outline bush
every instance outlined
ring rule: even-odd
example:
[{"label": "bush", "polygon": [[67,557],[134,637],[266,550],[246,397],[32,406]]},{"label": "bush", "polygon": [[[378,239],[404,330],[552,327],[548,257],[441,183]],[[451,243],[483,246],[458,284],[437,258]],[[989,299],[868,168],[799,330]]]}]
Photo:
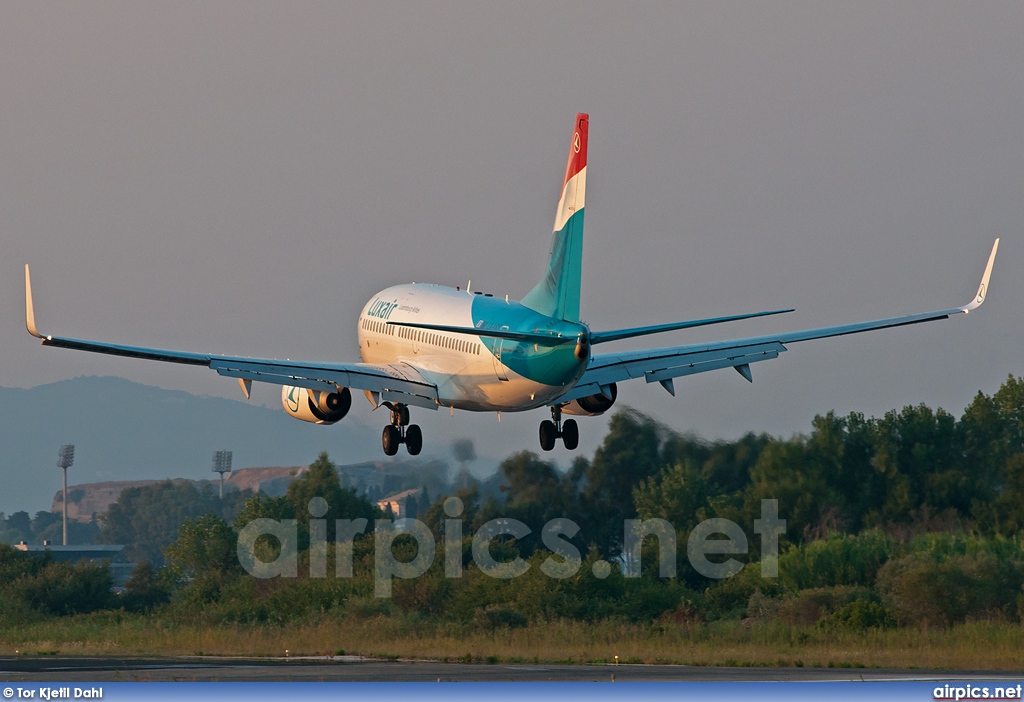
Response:
[{"label": "bush", "polygon": [[35,574],[23,576],[6,588],[5,599],[22,602],[34,610],[48,614],[59,615],[86,613],[108,608],[113,605],[112,578],[106,565],[95,565],[85,562],[74,565],[62,562],[48,564]]},{"label": "bush", "polygon": [[212,575],[221,576],[240,572],[236,548],[237,536],[225,520],[211,513],[194,519],[185,519],[178,532],[177,539],[165,548],[169,572],[182,581],[186,581]]},{"label": "bush", "polygon": [[149,562],[143,562],[138,564],[125,584],[124,592],[120,597],[120,604],[125,610],[133,612],[143,612],[170,601],[170,588],[160,581],[155,570]]},{"label": "bush", "polygon": [[52,561],[48,553],[40,555],[29,554],[4,544],[0,544],[0,588],[15,581],[23,576],[34,575]]},{"label": "bush", "polygon": [[406,611],[427,614],[440,615],[444,614],[455,589],[452,580],[443,578],[436,574],[425,574],[418,577],[406,580],[396,579],[392,585],[393,590],[392,598],[395,604]]},{"label": "bush", "polygon": [[779,604],[779,600],[765,595],[758,587],[750,597],[748,601],[746,613],[748,618],[762,622],[772,621],[776,618],[776,614]]},{"label": "bush", "polygon": [[835,535],[790,549],[779,557],[779,575],[783,588],[788,592],[795,592],[806,589],[840,586],[873,586],[878,570],[899,550],[895,539],[877,530],[871,530],[856,536],[846,535]]},{"label": "bush", "polygon": [[896,615],[887,607],[879,602],[868,599],[859,599],[845,605],[822,622],[827,626],[839,628],[853,629],[862,631],[870,628],[885,629],[892,628],[897,625]]},{"label": "bush", "polygon": [[948,626],[971,618],[1016,617],[1017,596],[1024,581],[1024,569],[1020,561],[1002,562],[989,553],[980,552],[973,555],[953,555],[939,562],[919,553],[888,562],[878,573],[878,588],[884,602],[894,610],[901,622],[926,623]]},{"label": "bush", "polygon": [[869,592],[864,588],[848,586],[827,587],[802,590],[794,596],[781,600],[776,608],[775,615],[777,619],[791,625],[811,625],[831,616],[856,601],[869,597]]},{"label": "bush", "polygon": [[528,618],[508,606],[492,605],[477,611],[474,616],[473,623],[475,627],[488,630],[503,628],[512,629],[526,627],[528,623]]}]

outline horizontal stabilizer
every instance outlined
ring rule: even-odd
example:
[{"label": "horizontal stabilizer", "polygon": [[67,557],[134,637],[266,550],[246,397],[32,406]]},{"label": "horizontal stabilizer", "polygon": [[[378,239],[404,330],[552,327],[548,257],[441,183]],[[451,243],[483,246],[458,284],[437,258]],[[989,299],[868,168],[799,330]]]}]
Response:
[{"label": "horizontal stabilizer", "polygon": [[590,343],[595,344],[637,337],[652,334],[711,325],[740,320],[786,313],[794,311],[794,309],[783,309],[762,312],[696,320],[601,332],[592,332],[590,336]]}]

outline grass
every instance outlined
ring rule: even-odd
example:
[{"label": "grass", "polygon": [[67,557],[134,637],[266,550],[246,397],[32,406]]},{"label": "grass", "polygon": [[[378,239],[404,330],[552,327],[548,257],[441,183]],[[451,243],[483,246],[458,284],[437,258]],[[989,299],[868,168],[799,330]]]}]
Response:
[{"label": "grass", "polygon": [[334,655],[338,652],[388,659],[413,658],[480,663],[556,663],[595,664],[613,663],[616,655],[622,663],[664,663],[709,666],[965,669],[1024,670],[1024,626],[998,622],[971,622],[947,629],[909,628],[858,632],[778,625],[743,627],[737,622],[717,622],[710,625],[644,625],[609,622],[588,623],[565,621],[532,624],[526,628],[486,630],[416,617],[379,616],[364,618],[324,616],[312,622],[275,625],[197,624],[120,614],[98,614],[57,619],[0,629],[0,656],[18,651],[23,655],[151,655],[282,656]]}]

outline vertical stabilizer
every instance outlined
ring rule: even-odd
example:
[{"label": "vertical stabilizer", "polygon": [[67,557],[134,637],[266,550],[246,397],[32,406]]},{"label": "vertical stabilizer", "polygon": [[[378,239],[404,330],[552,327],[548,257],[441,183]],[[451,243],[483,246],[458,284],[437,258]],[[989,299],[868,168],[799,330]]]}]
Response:
[{"label": "vertical stabilizer", "polygon": [[587,114],[580,113],[576,117],[560,199],[557,210],[547,269],[541,281],[521,301],[524,306],[546,315],[573,322],[579,322],[582,255],[586,182],[587,149],[589,118]]}]

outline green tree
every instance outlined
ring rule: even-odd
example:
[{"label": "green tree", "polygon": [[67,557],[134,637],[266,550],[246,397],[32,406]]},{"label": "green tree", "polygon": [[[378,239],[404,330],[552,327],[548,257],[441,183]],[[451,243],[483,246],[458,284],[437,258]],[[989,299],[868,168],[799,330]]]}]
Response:
[{"label": "green tree", "polygon": [[67,615],[93,612],[110,607],[113,602],[111,591],[112,580],[108,567],[104,564],[98,565],[82,561],[75,565],[65,562],[49,562],[36,571],[19,578],[4,589],[5,600],[21,602],[40,612],[53,615]]},{"label": "green tree", "polygon": [[[505,504],[489,499],[482,507],[476,521],[476,526],[489,519],[504,517],[519,520],[531,528],[531,534],[515,542],[515,549],[522,554],[528,554],[543,547],[541,537],[543,527],[552,519],[567,517],[573,512],[574,490],[570,480],[561,475],[553,463],[541,460],[535,453],[524,451],[513,455],[503,461],[499,469],[504,479],[500,488],[506,496]],[[586,542],[577,536],[577,548],[585,548]]]},{"label": "green tree", "polygon": [[120,604],[126,611],[141,612],[147,611],[170,600],[170,587],[159,577],[158,573],[149,562],[144,562],[137,565],[125,584],[123,593],[120,597]]},{"label": "green tree", "polygon": [[188,480],[169,481],[125,490],[99,519],[102,543],[125,544],[125,556],[136,562],[148,561],[158,566],[164,563],[163,549],[177,538],[179,528],[186,519],[193,519],[209,513],[220,514],[226,519],[233,519],[252,492],[232,490],[226,492],[222,502],[209,483],[200,488]]},{"label": "green tree", "polygon": [[839,496],[830,484],[830,475],[817,455],[808,449],[806,440],[801,436],[785,441],[775,441],[764,448],[753,471],[745,497],[746,518],[741,523],[750,537],[754,519],[760,514],[761,499],[777,499],[779,515],[787,521],[787,529],[783,538],[794,539],[805,538],[832,530],[835,506],[841,502]]},{"label": "green tree", "polygon": [[963,454],[957,434],[955,418],[941,409],[934,411],[924,405],[905,407],[901,412],[889,411],[876,425],[874,465],[888,477],[889,487],[887,498],[881,508],[881,517],[886,521],[904,522],[913,512],[925,509],[932,513],[953,510],[965,516],[969,513],[972,497],[978,496],[981,486],[972,484],[970,477],[964,469]]},{"label": "green tree", "polygon": [[595,543],[599,551],[606,556],[618,556],[623,540],[623,521],[636,515],[632,490],[644,479],[656,474],[663,464],[661,449],[664,438],[671,434],[662,426],[650,418],[632,409],[623,409],[612,416],[606,437],[590,463],[576,465],[569,480],[579,486],[579,511],[573,518],[582,528],[584,536],[588,541]]},{"label": "green tree", "polygon": [[[376,507],[358,495],[354,489],[341,487],[336,467],[330,460],[326,452],[322,452],[303,475],[289,485],[285,498],[299,524],[300,530],[300,548],[308,548],[309,520],[313,518],[327,519],[327,540],[332,541],[335,537],[335,520],[365,518],[371,521],[380,513]],[[310,512],[310,502],[317,497],[325,499],[328,508],[325,514],[314,517]]]},{"label": "green tree", "polygon": [[32,540],[32,521],[30,515],[24,511],[19,511],[12,514],[3,521],[0,525],[0,542],[11,544]]},{"label": "green tree", "polygon": [[[702,473],[709,483],[720,494],[736,493],[742,491],[750,480],[750,473],[764,447],[771,442],[771,438],[764,434],[748,433],[736,441],[720,441],[707,446],[703,457],[695,449],[689,449],[688,453],[694,453],[693,458],[700,461]],[[674,446],[674,442],[668,442],[665,453],[667,458],[674,458],[669,452]],[[688,438],[687,444],[696,448],[699,444],[696,439]],[[671,463],[678,463],[680,459],[676,458]]]},{"label": "green tree", "polygon": [[168,569],[179,581],[187,581],[209,575],[223,575],[239,572],[240,568],[236,552],[237,535],[224,519],[211,513],[197,518],[187,518],[180,527],[177,539],[165,548]]},{"label": "green tree", "polygon": [[247,499],[238,514],[234,522],[234,527],[240,530],[253,520],[263,518],[275,520],[295,519],[295,510],[292,504],[284,497],[273,497],[259,493]]},{"label": "green tree", "polygon": [[1011,375],[991,398],[980,392],[965,410],[960,425],[965,454],[966,468],[977,487],[972,500],[971,514],[980,528],[988,533],[1012,534],[1024,531],[1024,381]]},{"label": "green tree", "polygon": [[877,513],[886,499],[888,484],[886,475],[873,464],[876,420],[866,420],[861,413],[852,413],[846,417],[839,417],[832,411],[825,415],[817,415],[812,422],[812,431],[806,442],[810,458],[821,467],[836,498],[836,525],[855,532],[864,527],[867,515]]},{"label": "green tree", "polygon": [[674,526],[677,532],[686,534],[700,521],[707,518],[708,499],[713,495],[711,485],[700,469],[690,460],[664,467],[658,474],[642,481],[633,491],[637,514],[643,519],[659,518],[667,520]]},{"label": "green tree", "polygon": [[187,518],[181,525],[177,539],[165,549],[167,564],[167,580],[177,587],[175,597],[188,606],[200,608],[221,600],[223,592],[228,585],[238,580],[241,569],[237,556],[237,535],[226,521],[217,515],[211,513],[197,518]]},{"label": "green tree", "polygon": [[24,576],[33,575],[51,562],[51,557],[48,553],[40,555],[26,553],[7,545],[0,544],[0,589],[7,585]]}]

